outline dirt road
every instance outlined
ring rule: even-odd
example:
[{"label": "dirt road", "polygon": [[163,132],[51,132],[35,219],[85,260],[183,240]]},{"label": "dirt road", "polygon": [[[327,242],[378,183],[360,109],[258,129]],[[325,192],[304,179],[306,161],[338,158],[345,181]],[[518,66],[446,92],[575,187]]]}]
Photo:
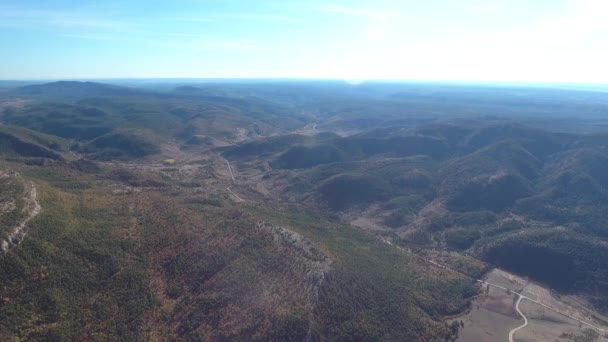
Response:
[{"label": "dirt road", "polygon": [[237,202],[245,202],[245,200],[241,198],[232,191],[230,187],[227,187],[227,189],[231,195],[232,194],[237,200]]},{"label": "dirt road", "polygon": [[232,181],[235,181],[235,178],[230,164],[228,160],[225,159],[227,165],[231,178]]},{"label": "dirt road", "polygon": [[524,324],[513,329],[509,332],[509,342],[514,342],[513,337],[516,331],[517,331],[524,328],[528,325],[528,321],[526,316],[523,314],[519,308],[519,306],[524,296],[520,295],[519,294],[519,298],[516,303],[515,308],[517,312],[521,315],[524,320]]},{"label": "dirt road", "polygon": [[[231,177],[231,181],[234,182],[236,181],[232,168],[229,161],[228,160],[224,158],[225,161],[229,171]],[[241,202],[242,203],[246,202],[245,200],[241,198],[231,190],[231,187],[227,187],[228,192],[236,198],[237,202]]]},{"label": "dirt road", "polygon": [[[559,310],[542,303],[539,301],[526,296],[502,286],[484,281],[480,279],[474,279],[479,283],[483,284],[504,290],[516,295],[519,296],[516,306],[516,311],[523,317],[525,322],[523,325],[512,330],[509,335],[509,341],[513,342],[512,336],[516,331],[525,327],[528,323],[527,319],[519,309],[519,304],[523,298],[524,299],[528,300],[554,312],[578,322],[586,326],[594,329],[601,333],[606,333],[608,330],[589,323],[567,314]],[[400,250],[416,257],[417,258],[433,265],[464,276],[471,278],[470,276],[429,259],[423,257],[409,250],[393,244],[390,240],[383,239],[384,242],[399,249]]]}]

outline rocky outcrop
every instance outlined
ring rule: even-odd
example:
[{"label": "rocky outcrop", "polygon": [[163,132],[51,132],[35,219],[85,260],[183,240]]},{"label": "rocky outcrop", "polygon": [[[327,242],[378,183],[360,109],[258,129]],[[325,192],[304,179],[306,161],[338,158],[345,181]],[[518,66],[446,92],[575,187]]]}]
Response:
[{"label": "rocky outcrop", "polygon": [[318,295],[318,290],[323,283],[326,275],[331,270],[332,259],[326,255],[320,250],[314,246],[312,242],[301,235],[297,233],[278,226],[270,226],[262,221],[257,223],[256,229],[269,232],[272,236],[275,243],[291,250],[292,254],[295,254],[300,263],[305,269],[305,288],[312,302],[315,303]]},{"label": "rocky outcrop", "polygon": [[26,234],[25,228],[30,220],[37,216],[41,211],[41,207],[37,200],[37,190],[33,183],[30,183],[27,188],[24,198],[25,205],[23,210],[24,210],[26,214],[25,218],[16,225],[8,235],[8,237],[0,242],[0,249],[4,255],[7,253],[11,247],[18,245],[22,242]]}]

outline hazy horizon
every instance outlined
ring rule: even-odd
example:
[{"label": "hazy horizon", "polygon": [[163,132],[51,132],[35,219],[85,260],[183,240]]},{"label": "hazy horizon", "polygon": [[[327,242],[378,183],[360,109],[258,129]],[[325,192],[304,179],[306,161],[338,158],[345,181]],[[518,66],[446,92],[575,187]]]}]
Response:
[{"label": "hazy horizon", "polygon": [[517,88],[539,88],[573,90],[588,91],[608,92],[608,83],[602,82],[593,83],[569,82],[539,82],[531,81],[527,82],[507,81],[479,81],[457,80],[417,80],[383,79],[349,80],[334,78],[222,78],[174,78],[170,77],[160,78],[123,78],[118,77],[114,78],[66,78],[30,79],[0,79],[0,84],[9,84],[13,83],[25,85],[32,84],[40,84],[67,81],[82,82],[92,82],[131,86],[135,86],[139,84],[158,85],[169,84],[180,85],[208,83],[246,83],[251,84],[264,83],[341,83],[354,86],[370,84],[419,85],[478,87]]},{"label": "hazy horizon", "polygon": [[608,67],[608,0],[190,0],[154,1],[0,0],[0,189],[0,341],[397,341],[571,341],[608,342]]}]

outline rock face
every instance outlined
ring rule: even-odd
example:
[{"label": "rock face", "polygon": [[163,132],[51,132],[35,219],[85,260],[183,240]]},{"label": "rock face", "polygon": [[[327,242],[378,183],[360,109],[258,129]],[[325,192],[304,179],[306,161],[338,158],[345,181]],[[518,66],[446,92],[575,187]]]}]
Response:
[{"label": "rock face", "polygon": [[325,279],[326,274],[330,271],[332,262],[330,258],[317,248],[307,239],[297,233],[278,226],[269,226],[262,222],[258,222],[256,228],[260,230],[268,231],[272,234],[274,242],[282,247],[290,249],[295,254],[300,263],[305,269],[305,287],[310,299],[314,304],[318,295],[318,290]]},{"label": "rock face", "polygon": [[313,336],[313,324],[312,311],[318,302],[319,290],[325,280],[326,276],[331,269],[332,259],[326,255],[320,250],[314,246],[312,242],[299,234],[279,226],[270,226],[261,221],[256,224],[257,231],[264,231],[271,234],[276,247],[293,259],[292,267],[298,268],[299,273],[303,275],[301,285],[304,292],[304,298],[306,298],[309,306],[309,319],[307,332],[303,340],[307,342],[315,340]]},{"label": "rock face", "polygon": [[23,210],[25,217],[11,230],[6,239],[2,240],[0,243],[0,248],[5,255],[11,247],[18,245],[22,242],[26,234],[25,229],[29,221],[38,215],[41,211],[41,207],[37,200],[37,190],[32,182],[26,186],[26,191],[23,199],[25,204]]},{"label": "rock face", "polygon": [[0,248],[5,255],[8,251],[9,245],[7,241],[5,240],[3,240],[0,244]]}]

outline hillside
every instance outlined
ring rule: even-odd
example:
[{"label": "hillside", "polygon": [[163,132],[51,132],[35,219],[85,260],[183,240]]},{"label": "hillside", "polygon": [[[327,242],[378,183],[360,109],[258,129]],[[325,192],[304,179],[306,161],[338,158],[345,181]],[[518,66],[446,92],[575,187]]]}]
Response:
[{"label": "hillside", "polygon": [[[27,340],[88,338],[119,339],[239,339],[271,341],[300,340],[307,336],[317,339],[350,340],[355,336],[366,339],[392,338],[403,339],[448,339],[455,333],[441,318],[464,310],[477,288],[469,279],[447,273],[431,274],[419,262],[392,249],[368,234],[358,231],[334,218],[303,211],[291,211],[269,206],[241,206],[228,198],[223,188],[201,186],[200,179],[207,176],[203,168],[185,181],[177,172],[115,169],[101,170],[92,173],[80,171],[68,165],[57,164],[43,168],[20,166],[28,178],[35,179],[41,195],[42,213],[28,227],[28,234],[21,246],[0,259],[2,297],[11,300],[0,306],[1,337],[20,336]],[[144,176],[156,185],[128,185]]]},{"label": "hillside", "polygon": [[25,215],[22,213],[25,204],[23,198],[25,187],[22,180],[19,175],[8,170],[2,170],[0,173],[0,221],[1,225],[0,236],[0,248],[3,248],[0,252],[5,253],[8,249],[11,235]]},{"label": "hillside", "polygon": [[[9,87],[0,93],[0,170],[0,240],[8,239],[10,227],[23,226],[22,240],[0,255],[0,340],[54,341],[83,340],[138,341],[455,341],[463,327],[462,314],[476,315],[481,300],[492,308],[504,305],[511,320],[517,319],[512,293],[479,283],[508,271],[568,304],[583,322],[605,327],[602,313],[608,312],[608,267],[606,263],[608,239],[608,134],[603,131],[606,95],[574,91],[443,85],[365,83],[357,87],[339,82],[269,81],[261,82],[172,82],[130,87],[88,82],[61,82]],[[530,331],[545,318],[531,318]],[[500,294],[503,302],[491,301]]]},{"label": "hillside", "polygon": [[[105,158],[139,157],[156,153],[159,148],[151,148],[130,138],[118,137],[126,131],[137,132],[137,140],[162,141],[166,142],[174,140],[184,145],[197,145],[196,138],[203,136],[208,147],[216,147],[251,138],[265,136],[277,132],[285,133],[304,124],[308,119],[301,115],[284,115],[286,108],[282,105],[255,98],[246,100],[227,96],[185,96],[167,93],[92,82],[61,81],[47,84],[37,84],[16,88],[3,95],[10,99],[27,98],[27,105],[11,106],[12,100],[7,100],[7,108],[0,107],[0,118],[2,122],[73,141],[76,151],[97,154],[103,153]],[[114,152],[100,150],[111,148],[104,142],[104,136],[122,139],[128,147],[123,148],[111,147]]]},{"label": "hillside", "polygon": [[7,156],[32,158],[45,158],[57,160],[64,159],[60,153],[66,149],[67,142],[58,137],[51,136],[32,131],[20,127],[0,125],[0,153]]},{"label": "hillside", "polygon": [[[601,275],[607,268],[597,265],[588,265],[588,256],[569,252],[576,244],[594,244],[605,239],[606,163],[603,135],[569,134],[539,130],[516,124],[480,126],[467,126],[462,124],[424,126],[382,132],[370,131],[371,135],[379,137],[361,140],[358,136],[334,139],[324,145],[294,145],[285,152],[266,157],[275,171],[277,180],[288,176],[287,186],[283,188],[285,200],[295,203],[301,200],[316,208],[328,208],[352,222],[373,222],[373,229],[402,236],[404,243],[461,251],[468,250],[488,262],[530,277],[564,292],[588,296],[600,309],[605,309],[602,289],[606,284]],[[531,243],[516,248],[526,233],[543,227],[555,233],[564,229],[572,237],[561,239],[547,239],[543,245]],[[521,259],[507,259],[513,252],[540,261],[526,269],[520,268]],[[565,278],[550,270],[557,268],[573,275]],[[402,158],[408,154],[407,147],[421,156]],[[421,134],[428,137],[418,146],[416,140]],[[370,143],[371,139],[386,141],[381,145]],[[573,278],[583,283],[572,284]],[[596,250],[599,245],[586,250]]]}]

